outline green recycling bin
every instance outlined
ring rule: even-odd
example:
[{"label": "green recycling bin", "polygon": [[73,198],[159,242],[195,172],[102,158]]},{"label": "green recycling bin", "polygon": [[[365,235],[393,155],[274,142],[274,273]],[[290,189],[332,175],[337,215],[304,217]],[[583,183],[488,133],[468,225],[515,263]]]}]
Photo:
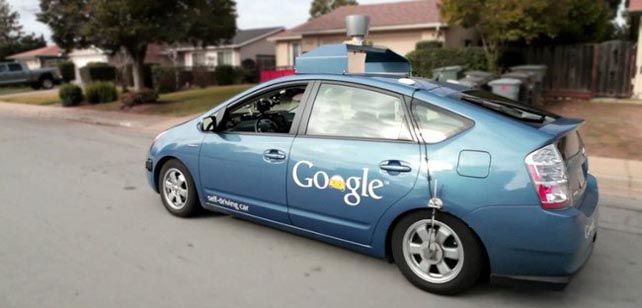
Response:
[{"label": "green recycling bin", "polygon": [[449,80],[458,80],[461,74],[461,72],[465,69],[461,66],[448,66],[450,67],[445,67],[437,68],[432,70],[434,80],[442,82],[446,82]]},{"label": "green recycling bin", "polygon": [[534,76],[536,82],[541,83],[542,83],[545,77],[547,70],[547,66],[545,65],[522,65],[518,66],[514,66],[510,68],[512,72],[523,72],[532,73]]},{"label": "green recycling bin", "polygon": [[508,78],[502,78],[500,79],[494,80],[489,83],[493,93],[498,95],[515,101],[519,101],[520,95],[520,89],[522,85],[522,81],[518,79]]}]

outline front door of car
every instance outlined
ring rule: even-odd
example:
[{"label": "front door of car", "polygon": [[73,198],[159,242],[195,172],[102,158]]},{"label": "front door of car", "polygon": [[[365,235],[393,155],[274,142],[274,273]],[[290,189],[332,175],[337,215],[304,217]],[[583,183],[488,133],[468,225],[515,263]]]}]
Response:
[{"label": "front door of car", "polygon": [[305,96],[308,83],[297,83],[274,87],[231,105],[215,116],[221,118],[217,133],[207,133],[202,144],[199,162],[200,176],[204,201],[211,205],[225,208],[242,213],[284,223],[289,223],[287,209],[285,181],[290,147],[294,139],[294,132],[300,117],[300,105]]},{"label": "front door of car", "polygon": [[25,71],[22,65],[18,63],[10,63],[8,64],[7,65],[7,70],[5,73],[5,78],[8,83],[26,83],[28,80],[28,75],[27,71]]},{"label": "front door of car", "polygon": [[410,132],[406,106],[403,96],[347,84],[322,83],[317,91],[307,125],[295,139],[290,152],[287,183],[287,193],[290,219],[295,226],[333,237],[368,245],[376,224],[385,211],[407,194],[415,186],[421,161],[421,149]]}]

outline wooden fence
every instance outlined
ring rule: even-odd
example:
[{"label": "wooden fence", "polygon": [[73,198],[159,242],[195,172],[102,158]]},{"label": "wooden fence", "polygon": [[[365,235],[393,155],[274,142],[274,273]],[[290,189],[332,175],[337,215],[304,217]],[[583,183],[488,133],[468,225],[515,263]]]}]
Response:
[{"label": "wooden fence", "polygon": [[545,95],[580,98],[607,97],[631,97],[633,92],[632,79],[635,73],[636,61],[636,45],[627,41],[610,41],[599,44],[591,44],[539,47],[532,47],[519,50],[526,63],[533,64],[544,64],[548,66],[547,75],[544,86]]}]

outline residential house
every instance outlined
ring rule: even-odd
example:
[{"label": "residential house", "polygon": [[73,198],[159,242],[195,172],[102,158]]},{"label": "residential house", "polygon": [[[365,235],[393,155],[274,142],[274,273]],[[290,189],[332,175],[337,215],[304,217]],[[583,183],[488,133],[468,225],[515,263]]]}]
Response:
[{"label": "residential house", "polygon": [[249,59],[254,60],[260,69],[273,69],[275,65],[275,45],[268,38],[283,31],[284,27],[273,27],[271,28],[263,28],[238,30],[235,36],[229,42],[216,46],[207,46],[202,48],[190,45],[185,45],[168,51],[176,55],[177,65],[184,66],[189,68],[199,66],[207,67],[213,69],[217,66],[222,65],[241,66],[242,61]]},{"label": "residential house", "polygon": [[367,40],[372,41],[374,45],[385,46],[402,55],[414,50],[417,42],[422,41],[442,41],[446,47],[460,47],[479,44],[478,39],[473,30],[467,30],[457,26],[450,26],[442,21],[438,5],[440,0],[422,0],[418,1],[411,1],[339,7],[333,11],[274,36],[268,39],[276,43],[276,65],[281,68],[293,67],[298,56],[325,44],[341,43],[347,40],[345,25],[345,18],[350,15],[366,15],[370,17],[370,31]]},{"label": "residential house", "polygon": [[62,50],[57,46],[48,46],[20,53],[7,57],[7,59],[16,61],[17,62],[25,64],[30,69],[36,69],[48,67],[55,67],[59,63],[65,60],[66,58]]},{"label": "residential house", "polygon": [[637,34],[637,53],[635,74],[633,80],[633,96],[636,98],[642,99],[642,48],[640,47],[642,42],[642,0],[630,0],[629,2],[628,11],[631,18],[631,27],[636,30]]}]

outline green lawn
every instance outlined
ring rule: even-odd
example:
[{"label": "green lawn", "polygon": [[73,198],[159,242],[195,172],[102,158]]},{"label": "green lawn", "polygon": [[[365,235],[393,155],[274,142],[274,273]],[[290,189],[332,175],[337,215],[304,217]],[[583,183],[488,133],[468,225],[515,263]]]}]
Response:
[{"label": "green lawn", "polygon": [[25,92],[30,91],[32,91],[32,88],[23,86],[19,87],[16,87],[11,86],[7,87],[0,87],[0,95],[7,95],[12,94]]},{"label": "green lawn", "polygon": [[[232,86],[217,86],[200,89],[195,89],[173,93],[161,95],[159,99],[159,103],[153,104],[147,104],[134,107],[131,112],[146,114],[173,116],[180,117],[204,112],[221,103],[235,95],[253,86],[251,85],[236,85]],[[11,96],[1,99],[7,102],[28,104],[45,105],[61,105],[57,92],[41,93],[36,92],[29,95]],[[112,111],[116,111],[120,110],[121,105],[119,101],[115,102],[95,105],[81,105],[80,108],[86,108],[98,110]]]}]

